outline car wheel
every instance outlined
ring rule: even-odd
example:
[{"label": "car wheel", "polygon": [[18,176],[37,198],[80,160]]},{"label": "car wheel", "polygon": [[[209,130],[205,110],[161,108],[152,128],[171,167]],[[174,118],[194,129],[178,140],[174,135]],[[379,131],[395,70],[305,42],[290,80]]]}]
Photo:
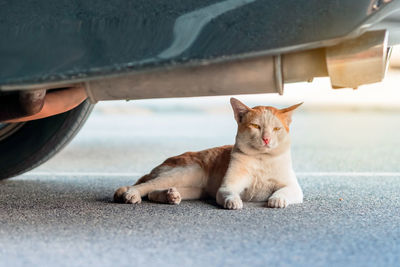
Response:
[{"label": "car wheel", "polygon": [[87,99],[77,107],[67,112],[46,118],[37,120],[19,123],[0,124],[0,180],[12,177],[21,174],[34,168],[45,162],[62,149],[78,132],[83,125],[90,114],[93,106]]}]

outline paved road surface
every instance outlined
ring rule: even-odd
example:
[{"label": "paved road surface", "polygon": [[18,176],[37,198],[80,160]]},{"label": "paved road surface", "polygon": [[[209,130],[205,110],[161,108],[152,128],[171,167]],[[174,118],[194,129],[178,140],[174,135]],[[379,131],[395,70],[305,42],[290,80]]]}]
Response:
[{"label": "paved road surface", "polygon": [[242,211],[229,211],[217,208],[214,201],[187,201],[178,206],[155,204],[146,201],[139,205],[113,204],[111,200],[114,189],[132,182],[166,157],[189,150],[197,150],[212,146],[232,143],[234,139],[235,123],[230,113],[174,113],[104,114],[97,110],[77,137],[62,153],[32,172],[0,183],[0,266],[229,266],[397,266],[400,261],[400,137],[400,116],[398,112],[321,112],[303,111],[295,115],[292,131],[294,165],[305,194],[304,204],[291,206],[286,209],[266,209],[259,203],[246,203]]}]

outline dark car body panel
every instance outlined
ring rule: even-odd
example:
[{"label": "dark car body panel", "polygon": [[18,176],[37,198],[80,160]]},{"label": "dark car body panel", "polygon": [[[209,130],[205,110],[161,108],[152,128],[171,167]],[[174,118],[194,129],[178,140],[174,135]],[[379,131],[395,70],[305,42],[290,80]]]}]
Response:
[{"label": "dark car body panel", "polygon": [[207,61],[228,59],[234,57],[258,54],[271,54],[321,46],[332,43],[338,39],[361,33],[367,24],[378,21],[392,11],[400,7],[400,0],[395,0],[390,2],[363,0],[352,1],[346,0],[282,0],[278,1],[256,0],[227,0],[223,1],[211,0],[133,0],[129,1],[123,0],[9,0],[0,2],[0,88],[14,85],[33,84],[73,80],[83,80],[95,77],[130,71],[173,66],[177,64],[197,63]]}]

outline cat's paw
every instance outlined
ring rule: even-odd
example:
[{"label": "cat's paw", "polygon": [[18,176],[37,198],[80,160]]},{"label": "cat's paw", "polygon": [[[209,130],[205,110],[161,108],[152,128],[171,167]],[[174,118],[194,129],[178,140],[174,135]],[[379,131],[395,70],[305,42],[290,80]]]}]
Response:
[{"label": "cat's paw", "polygon": [[129,188],[122,196],[123,202],[129,204],[137,204],[141,203],[141,197],[140,193],[137,189]]},{"label": "cat's paw", "polygon": [[166,193],[166,197],[168,204],[179,204],[181,201],[181,196],[180,194],[175,187],[172,187],[168,189]]},{"label": "cat's paw", "polygon": [[284,208],[288,206],[288,201],[285,197],[281,196],[274,196],[269,198],[266,206],[270,208]]},{"label": "cat's paw", "polygon": [[227,209],[234,209],[232,210],[242,209],[243,207],[243,203],[240,197],[241,196],[235,195],[234,196],[230,196],[226,197],[225,201],[224,202],[224,208]]},{"label": "cat's paw", "polygon": [[113,197],[114,201],[115,202],[119,203],[123,203],[125,202],[123,196],[128,190],[128,186],[125,186],[118,188],[115,192]]}]

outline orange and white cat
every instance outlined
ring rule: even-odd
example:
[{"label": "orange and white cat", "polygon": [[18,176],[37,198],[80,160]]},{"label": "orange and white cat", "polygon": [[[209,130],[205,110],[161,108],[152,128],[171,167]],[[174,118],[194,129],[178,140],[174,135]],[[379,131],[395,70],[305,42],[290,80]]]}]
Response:
[{"label": "orange and white cat", "polygon": [[142,198],[147,196],[149,200],[163,203],[178,204],[183,200],[210,197],[215,198],[218,204],[227,209],[241,209],[244,201],[265,201],[267,206],[273,208],[283,208],[290,204],[303,202],[303,194],[292,167],[289,130],[293,111],[302,103],[283,109],[278,109],[268,106],[248,107],[235,98],[231,98],[231,103],[238,126],[235,145],[218,147],[196,152],[189,152],[168,159],[138,180],[133,186],[125,186],[118,189],[114,195],[114,201],[125,203],[140,203]]}]

